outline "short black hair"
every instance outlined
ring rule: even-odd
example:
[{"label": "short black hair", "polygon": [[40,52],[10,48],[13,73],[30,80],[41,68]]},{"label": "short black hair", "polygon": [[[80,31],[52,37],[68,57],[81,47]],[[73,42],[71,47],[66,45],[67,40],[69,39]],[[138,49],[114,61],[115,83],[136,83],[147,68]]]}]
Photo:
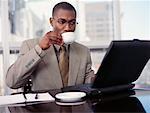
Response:
[{"label": "short black hair", "polygon": [[76,9],[73,7],[74,6],[67,2],[59,2],[61,3],[57,3],[53,8],[52,15],[53,17],[54,15],[57,11],[57,10],[62,9],[73,11],[75,12],[75,17],[76,15]]}]

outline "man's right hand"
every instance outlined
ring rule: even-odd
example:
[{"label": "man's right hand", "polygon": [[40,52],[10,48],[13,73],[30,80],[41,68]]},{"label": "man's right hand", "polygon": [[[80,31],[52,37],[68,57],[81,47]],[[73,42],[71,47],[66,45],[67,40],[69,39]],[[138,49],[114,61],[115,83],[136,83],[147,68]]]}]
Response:
[{"label": "man's right hand", "polygon": [[47,49],[53,44],[62,45],[63,41],[62,43],[62,38],[60,34],[56,32],[52,31],[49,32],[48,31],[39,43],[39,47],[40,46],[42,50],[46,50]]}]

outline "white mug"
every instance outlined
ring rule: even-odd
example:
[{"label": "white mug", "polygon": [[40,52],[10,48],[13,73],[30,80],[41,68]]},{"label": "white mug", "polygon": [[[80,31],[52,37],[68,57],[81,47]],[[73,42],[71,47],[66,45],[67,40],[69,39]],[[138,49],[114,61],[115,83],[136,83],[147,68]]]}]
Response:
[{"label": "white mug", "polygon": [[64,42],[66,44],[70,44],[74,42],[75,40],[75,33],[73,32],[65,32],[61,34]]}]

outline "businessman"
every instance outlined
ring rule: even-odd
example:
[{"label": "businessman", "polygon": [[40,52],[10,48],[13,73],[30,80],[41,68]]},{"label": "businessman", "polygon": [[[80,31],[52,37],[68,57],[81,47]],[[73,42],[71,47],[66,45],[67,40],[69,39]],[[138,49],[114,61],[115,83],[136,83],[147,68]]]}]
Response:
[{"label": "businessman", "polygon": [[[48,32],[41,38],[32,39],[24,41],[21,47],[20,54],[18,58],[14,64],[10,66],[10,67],[7,72],[6,78],[6,82],[9,87],[15,89],[20,88],[25,86],[27,82],[28,82],[30,78],[32,82],[32,90],[34,91],[39,90],[43,90],[58,89],[63,87],[75,85],[79,84],[90,83],[94,77],[95,76],[93,71],[91,68],[91,59],[90,52],[88,48],[74,41],[70,44],[65,44],[63,39],[62,37],[62,33],[69,32],[74,32],[76,27],[76,11],[74,7],[69,3],[65,2],[60,2],[54,6],[52,14],[52,18],[49,19],[51,26],[52,24],[53,30]],[[64,61],[61,60],[61,56],[66,56]]]}]

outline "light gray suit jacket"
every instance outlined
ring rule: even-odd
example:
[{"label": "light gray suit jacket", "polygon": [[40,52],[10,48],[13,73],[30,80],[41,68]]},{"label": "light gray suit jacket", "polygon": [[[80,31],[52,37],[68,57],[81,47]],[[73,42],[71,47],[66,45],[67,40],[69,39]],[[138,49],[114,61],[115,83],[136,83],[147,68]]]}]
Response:
[{"label": "light gray suit jacket", "polygon": [[[60,73],[57,59],[56,54],[53,46],[52,45],[49,49],[45,50],[42,56],[39,55],[35,47],[39,44],[39,39],[29,39],[31,40],[24,41],[20,51],[20,54],[18,58],[14,64],[10,66],[10,67],[7,72],[6,78],[6,82],[9,87],[14,89],[23,87],[30,78],[32,79],[32,85],[33,83],[32,89],[33,91],[38,90],[43,90],[58,89],[63,87],[62,81]],[[88,48],[82,45],[75,42],[70,45],[69,60],[69,71],[68,86],[80,84],[87,83],[91,82],[91,77],[95,76],[93,71],[91,68],[91,59],[90,52]]]}]

